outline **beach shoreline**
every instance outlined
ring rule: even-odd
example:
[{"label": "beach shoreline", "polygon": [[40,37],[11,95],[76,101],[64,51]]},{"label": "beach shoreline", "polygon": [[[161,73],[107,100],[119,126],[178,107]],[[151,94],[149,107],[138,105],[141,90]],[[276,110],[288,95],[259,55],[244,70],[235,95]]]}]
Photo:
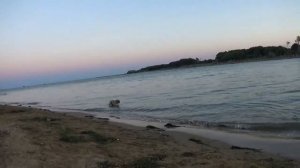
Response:
[{"label": "beach shoreline", "polygon": [[192,134],[188,132],[184,133],[184,127],[176,129],[170,129],[154,127],[141,127],[131,125],[111,119],[90,116],[85,114],[73,113],[54,112],[44,109],[38,109],[36,108],[0,105],[0,153],[1,167],[100,167],[104,165],[112,167],[135,167],[140,166],[163,167],[269,167],[296,167],[300,164],[299,159],[291,159],[268,153],[250,148],[239,149],[231,145],[196,134]]},{"label": "beach shoreline", "polygon": [[[291,159],[300,160],[300,140],[296,139],[290,139],[282,138],[271,136],[260,136],[243,132],[231,132],[228,130],[222,130],[214,128],[214,129],[194,127],[187,125],[176,125],[180,127],[168,129],[163,125],[168,124],[164,122],[157,122],[141,120],[129,119],[122,118],[114,116],[110,116],[101,114],[96,114],[94,115],[90,113],[82,111],[74,112],[67,113],[79,117],[87,117],[93,119],[99,119],[104,118],[115,124],[119,124],[124,127],[131,126],[142,128],[144,128],[148,125],[155,126],[156,128],[163,129],[169,133],[188,136],[196,136],[210,140],[219,141],[228,145],[235,146],[257,149],[261,150],[268,153],[277,155]],[[55,111],[59,113],[59,111]]]},{"label": "beach shoreline", "polygon": [[115,124],[119,124],[124,127],[129,126],[144,128],[148,125],[155,126],[156,128],[163,129],[170,133],[181,134],[185,134],[199,137],[204,138],[211,140],[219,141],[228,145],[239,146],[249,148],[258,149],[268,153],[277,155],[291,159],[300,160],[300,140],[292,138],[275,136],[271,134],[264,133],[262,132],[259,134],[252,132],[248,132],[228,129],[212,128],[178,124],[179,127],[168,129],[164,126],[168,122],[160,121],[152,121],[142,120],[127,118],[100,113],[91,112],[76,110],[67,110],[69,111],[53,108],[49,109],[54,112],[61,113],[65,113],[79,117],[87,117],[91,119],[106,119]]}]

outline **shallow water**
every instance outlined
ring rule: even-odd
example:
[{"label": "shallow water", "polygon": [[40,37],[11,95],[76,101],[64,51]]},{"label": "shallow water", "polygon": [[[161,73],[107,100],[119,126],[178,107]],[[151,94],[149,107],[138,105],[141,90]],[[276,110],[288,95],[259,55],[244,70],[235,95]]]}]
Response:
[{"label": "shallow water", "polygon": [[[76,110],[80,110],[98,114],[100,113],[132,119],[154,121],[172,122],[180,124],[229,130],[235,130],[247,132],[251,131],[258,134],[264,133],[287,138],[300,138],[300,59],[288,59],[284,60],[279,60],[212,66],[188,68],[149,72],[92,79],[59,84],[50,85],[6,91],[0,94],[0,102],[7,103],[17,103],[39,107],[50,108]],[[121,99],[121,104],[120,108],[108,108],[108,102],[112,99]]]}]

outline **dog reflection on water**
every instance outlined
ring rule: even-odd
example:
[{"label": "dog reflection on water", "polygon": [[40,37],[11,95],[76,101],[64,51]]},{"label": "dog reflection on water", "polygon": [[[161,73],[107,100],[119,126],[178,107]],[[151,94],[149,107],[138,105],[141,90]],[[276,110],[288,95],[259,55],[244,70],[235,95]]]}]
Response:
[{"label": "dog reflection on water", "polygon": [[119,107],[120,102],[121,101],[117,99],[115,100],[110,100],[109,105],[109,107]]}]

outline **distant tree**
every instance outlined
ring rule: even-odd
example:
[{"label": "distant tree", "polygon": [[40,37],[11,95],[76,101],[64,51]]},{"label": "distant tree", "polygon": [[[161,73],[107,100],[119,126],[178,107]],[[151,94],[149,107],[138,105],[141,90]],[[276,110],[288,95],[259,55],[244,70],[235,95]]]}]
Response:
[{"label": "distant tree", "polygon": [[290,42],[288,41],[286,42],[287,48],[289,48]]},{"label": "distant tree", "polygon": [[295,43],[291,46],[291,50],[295,55],[298,51],[299,53],[299,47],[300,49],[299,44]]},{"label": "distant tree", "polygon": [[296,43],[299,45],[300,41],[300,36],[297,36],[295,42]]},{"label": "distant tree", "polygon": [[[276,47],[274,46],[266,47],[258,46],[256,47],[252,47],[248,49],[230,50],[232,51],[219,52],[216,56],[216,61],[221,62],[235,61],[251,59],[264,58],[271,58],[279,56],[287,55],[288,54],[290,50],[287,48],[280,46]],[[298,46],[296,43],[295,44]]]}]

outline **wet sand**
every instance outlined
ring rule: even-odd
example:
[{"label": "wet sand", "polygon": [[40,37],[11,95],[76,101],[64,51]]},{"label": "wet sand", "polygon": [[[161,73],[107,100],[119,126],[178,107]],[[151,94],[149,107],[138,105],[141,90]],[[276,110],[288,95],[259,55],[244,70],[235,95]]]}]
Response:
[{"label": "wet sand", "polygon": [[[251,133],[241,132],[235,132],[224,129],[212,129],[195,127],[184,125],[180,125],[182,126],[172,129],[166,129],[170,133],[174,132],[176,133],[193,135],[203,137],[211,140],[215,140],[223,142],[227,144],[237,146],[249,148],[259,149],[262,151],[288,158],[298,160],[300,160],[300,139],[290,139],[271,136],[267,134],[259,134],[259,135]],[[121,118],[122,119],[110,118],[113,122],[123,123],[140,127],[144,127],[147,125],[152,125],[159,128],[164,129],[164,125],[167,123],[152,122],[133,120]],[[97,115],[95,116],[102,117],[101,115]]]},{"label": "wet sand", "polygon": [[37,168],[43,167],[80,168],[85,167],[89,168],[120,167],[128,168],[135,167],[168,167],[172,168],[181,167],[243,167],[247,168],[274,167],[299,167],[300,163],[298,160],[277,156],[257,150],[232,148],[232,146],[218,141],[205,138],[196,135],[171,131],[166,131],[152,127],[138,127],[110,121],[109,119],[92,117],[83,114],[79,115],[72,113],[59,113],[41,109],[0,105],[0,167],[20,167]]}]

